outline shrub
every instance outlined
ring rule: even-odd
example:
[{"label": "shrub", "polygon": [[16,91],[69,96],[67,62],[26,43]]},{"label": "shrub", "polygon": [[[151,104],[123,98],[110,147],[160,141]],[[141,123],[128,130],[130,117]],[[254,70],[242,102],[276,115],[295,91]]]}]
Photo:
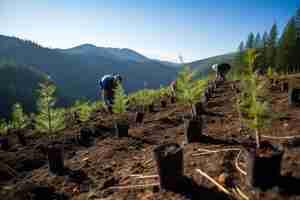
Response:
[{"label": "shrub", "polygon": [[61,130],[65,128],[65,124],[64,117],[65,110],[63,109],[54,108],[56,101],[54,94],[56,90],[55,86],[49,83],[44,83],[46,84],[40,84],[40,88],[39,91],[38,89],[39,97],[37,104],[38,108],[38,113],[36,117],[36,129],[42,132],[45,132],[51,135],[56,133]]}]

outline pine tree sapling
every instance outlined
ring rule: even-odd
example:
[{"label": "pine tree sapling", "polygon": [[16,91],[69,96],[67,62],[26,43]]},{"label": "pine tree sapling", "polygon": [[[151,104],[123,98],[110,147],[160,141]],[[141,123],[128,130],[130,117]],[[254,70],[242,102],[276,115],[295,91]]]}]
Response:
[{"label": "pine tree sapling", "polygon": [[56,102],[54,95],[56,88],[55,86],[50,84],[51,83],[48,83],[44,84],[40,84],[39,96],[38,103],[38,113],[36,117],[36,127],[39,131],[48,133],[50,136],[65,128],[64,111],[65,113],[64,109],[59,109],[54,107]]},{"label": "pine tree sapling", "polygon": [[241,84],[242,88],[241,96],[240,101],[241,99],[241,112],[245,114],[245,118],[243,120],[248,126],[250,128],[254,130],[256,134],[256,140],[257,148],[260,149],[260,130],[264,128],[269,124],[268,121],[271,117],[269,116],[270,110],[269,104],[266,98],[265,87],[265,82],[259,79],[257,75],[253,71],[253,66],[255,62],[257,55],[257,51],[254,49],[249,49],[247,52],[247,61],[248,65],[244,71],[242,80]]},{"label": "pine tree sapling", "polygon": [[207,80],[193,80],[196,74],[196,71],[192,71],[188,66],[185,66],[179,73],[176,82],[176,89],[177,87],[176,97],[178,101],[190,107],[193,117],[197,117],[197,114],[193,108],[194,104],[200,101],[201,96],[205,89],[207,85]]},{"label": "pine tree sapling", "polygon": [[80,121],[85,123],[86,122],[90,119],[91,115],[95,108],[95,107],[91,105],[88,101],[84,102],[77,102],[77,106],[76,104],[77,109],[76,111],[78,114],[78,118],[79,116]]},{"label": "pine tree sapling", "polygon": [[140,90],[136,92],[137,93],[133,94],[134,95],[130,97],[133,98],[134,98],[135,105],[138,106],[142,107],[142,111],[143,113],[146,109],[146,107],[153,103],[153,101],[152,90],[146,89],[142,89],[144,90]]},{"label": "pine tree sapling", "polygon": [[1,149],[6,150],[10,149],[9,148],[8,138],[6,137],[8,133],[8,131],[10,127],[8,123],[3,119],[0,119],[0,137],[1,135],[0,141]]},{"label": "pine tree sapling", "polygon": [[270,187],[277,183],[278,179],[280,176],[281,161],[283,152],[278,148],[276,146],[266,142],[261,142],[260,137],[261,132],[267,128],[272,123],[270,123],[273,117],[265,88],[266,82],[258,77],[253,71],[253,64],[257,56],[257,51],[253,49],[249,49],[247,53],[247,59],[248,65],[245,69],[241,83],[242,85],[242,90],[240,98],[240,110],[242,118],[242,122],[246,124],[248,128],[255,131],[256,144],[256,148],[250,148],[248,152],[247,177],[251,185],[255,187],[266,188]]},{"label": "pine tree sapling", "polygon": [[197,104],[202,106],[200,100],[203,93],[207,85],[207,80],[194,80],[196,72],[191,70],[190,68],[186,66],[179,73],[176,82],[176,97],[180,103],[187,105],[190,109],[192,114],[192,120],[185,120],[185,134],[187,143],[197,142],[201,139],[202,135],[202,127],[203,123],[201,115],[197,114],[198,108]]},{"label": "pine tree sapling", "polygon": [[128,97],[127,97],[121,84],[119,82],[115,90],[114,91],[114,97],[115,101],[112,108],[114,114],[124,114],[126,112],[127,108]]},{"label": "pine tree sapling", "polygon": [[28,116],[24,114],[23,109],[21,105],[17,103],[13,106],[12,119],[12,126],[14,130],[15,128],[16,133],[20,143],[24,146],[27,144],[26,141],[25,137],[21,132],[21,130],[25,128],[29,123],[29,118]]},{"label": "pine tree sapling", "polygon": [[128,98],[126,95],[122,86],[119,82],[115,90],[114,91],[114,103],[112,107],[112,110],[115,115],[119,115],[116,118],[114,123],[115,127],[115,132],[118,137],[121,137],[128,136],[128,133],[129,125],[127,120],[125,114],[127,110],[127,106]]},{"label": "pine tree sapling", "polygon": [[23,112],[23,108],[20,103],[16,103],[13,107],[12,118],[12,127],[19,130],[24,128],[28,125],[29,121],[29,117]]}]

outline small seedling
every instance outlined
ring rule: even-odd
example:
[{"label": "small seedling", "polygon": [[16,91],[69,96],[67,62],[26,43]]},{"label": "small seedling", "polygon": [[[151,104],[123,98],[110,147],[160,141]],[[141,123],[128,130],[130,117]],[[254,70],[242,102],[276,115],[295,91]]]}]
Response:
[{"label": "small seedling", "polygon": [[4,136],[7,135],[9,127],[9,125],[4,119],[0,119],[0,135]]},{"label": "small seedling", "polygon": [[36,127],[40,132],[44,132],[49,134],[51,136],[57,133],[61,130],[65,128],[65,119],[64,121],[65,110],[60,108],[55,108],[56,99],[54,96],[55,90],[56,92],[56,87],[53,85],[49,83],[43,83],[45,84],[40,84],[40,88],[38,92],[39,93],[38,106],[38,113],[36,117]]},{"label": "small seedling", "polygon": [[197,73],[196,71],[191,70],[188,66],[184,66],[182,70],[179,73],[176,82],[176,88],[177,92],[176,93],[176,97],[179,101],[180,102],[186,105],[189,105],[192,113],[195,118],[196,114],[193,108],[193,105],[198,102],[207,85],[207,80],[193,80]]},{"label": "small seedling", "polygon": [[112,107],[112,110],[114,114],[118,114],[114,122],[115,130],[117,132],[115,132],[118,137],[128,136],[128,130],[129,126],[125,114],[127,110],[127,106],[128,98],[125,93],[120,83],[119,82],[114,92],[114,103]]},{"label": "small seedling", "polygon": [[127,108],[128,97],[127,97],[121,84],[119,82],[115,90],[114,91],[114,103],[112,108],[113,112],[113,113],[118,114],[124,114],[126,112]]},{"label": "small seedling", "polygon": [[148,89],[144,89],[142,90],[141,90],[137,92],[130,96],[131,101],[133,99],[134,99],[134,103],[138,106],[140,106],[144,109],[142,110],[145,111],[145,108],[151,104],[153,103],[154,99],[153,91]]},{"label": "small seedling", "polygon": [[19,130],[25,128],[29,123],[29,117],[23,112],[23,108],[21,104],[17,103],[13,106],[12,119],[12,127],[15,129]]}]

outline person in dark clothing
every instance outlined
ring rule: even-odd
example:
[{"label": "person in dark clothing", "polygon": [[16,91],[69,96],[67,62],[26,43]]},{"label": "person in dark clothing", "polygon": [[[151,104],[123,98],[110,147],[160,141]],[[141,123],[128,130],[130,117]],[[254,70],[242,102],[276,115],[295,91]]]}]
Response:
[{"label": "person in dark clothing", "polygon": [[98,81],[101,89],[102,91],[102,96],[103,100],[110,112],[112,112],[112,106],[114,102],[114,91],[118,84],[122,82],[122,79],[120,75],[118,74],[107,74],[109,75],[105,75]]},{"label": "person in dark clothing", "polygon": [[226,75],[231,68],[231,66],[230,65],[226,63],[221,63],[223,64],[214,64],[212,67],[212,68],[216,73],[216,80],[221,81],[225,81],[226,79]]}]

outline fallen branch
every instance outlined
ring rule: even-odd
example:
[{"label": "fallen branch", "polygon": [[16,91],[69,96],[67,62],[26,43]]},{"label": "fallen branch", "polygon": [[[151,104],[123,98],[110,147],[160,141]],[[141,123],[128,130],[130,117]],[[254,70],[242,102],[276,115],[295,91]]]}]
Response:
[{"label": "fallen branch", "polygon": [[211,154],[223,152],[234,151],[239,151],[242,149],[236,148],[230,148],[232,149],[227,149],[213,150],[201,149],[197,149],[200,151],[204,151],[203,153],[193,154],[191,155],[194,156],[198,156]]},{"label": "fallen branch", "polygon": [[149,165],[147,164],[151,163],[152,159],[148,159],[150,160],[144,162],[143,164],[145,165]]},{"label": "fallen branch", "polygon": [[220,184],[204,172],[202,170],[198,169],[196,169],[196,171],[206,178],[216,186],[222,191],[227,194],[230,195],[230,192]]},{"label": "fallen branch", "polygon": [[239,167],[239,158],[242,152],[243,151],[240,151],[237,156],[235,160],[235,166],[239,172],[246,176],[248,174],[246,172]]},{"label": "fallen branch", "polygon": [[279,139],[277,140],[285,139],[289,139],[300,138],[300,135],[292,136],[274,136],[262,135],[260,136],[265,138],[272,139]]},{"label": "fallen branch", "polygon": [[136,174],[131,175],[129,176],[132,177],[139,179],[152,179],[159,178],[159,176],[157,175],[147,175],[147,176]]},{"label": "fallen branch", "polygon": [[153,183],[153,184],[137,185],[121,186],[114,186],[107,188],[110,189],[114,190],[117,189],[143,189],[148,187],[152,187],[159,186],[159,183]]},{"label": "fallen branch", "polygon": [[2,170],[8,172],[9,174],[10,175],[14,177],[17,177],[18,176],[17,172],[8,165],[4,163],[0,163],[0,170]]},{"label": "fallen branch", "polygon": [[236,186],[235,189],[240,196],[245,200],[249,200],[249,197],[246,195]]}]

